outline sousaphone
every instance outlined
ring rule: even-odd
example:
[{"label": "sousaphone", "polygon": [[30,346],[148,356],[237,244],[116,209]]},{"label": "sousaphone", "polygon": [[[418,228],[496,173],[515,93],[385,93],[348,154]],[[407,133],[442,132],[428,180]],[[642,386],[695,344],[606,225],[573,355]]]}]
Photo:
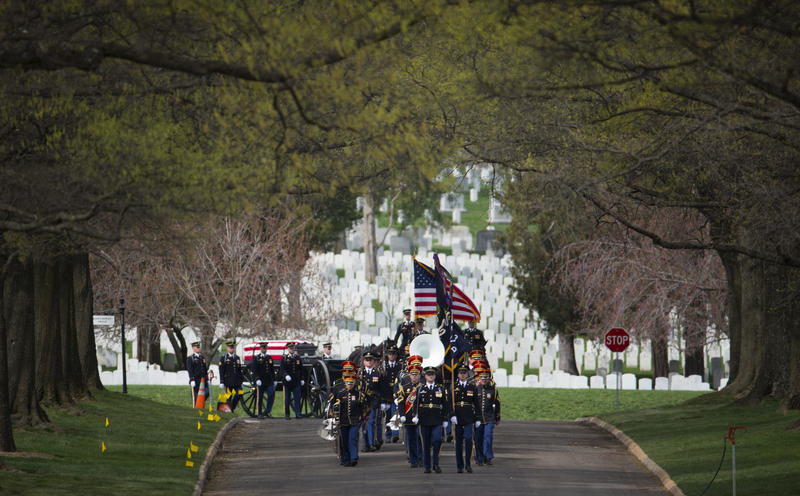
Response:
[{"label": "sousaphone", "polygon": [[423,360],[422,365],[423,368],[431,366],[436,367],[440,366],[444,362],[445,354],[445,349],[438,336],[431,334],[422,334],[415,337],[411,343],[409,349],[409,354],[422,356]]}]

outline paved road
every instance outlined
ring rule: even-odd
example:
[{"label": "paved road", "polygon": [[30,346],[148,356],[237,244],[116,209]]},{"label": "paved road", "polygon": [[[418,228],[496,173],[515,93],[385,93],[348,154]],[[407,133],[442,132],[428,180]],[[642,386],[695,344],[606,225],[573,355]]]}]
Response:
[{"label": "paved road", "polygon": [[204,494],[208,496],[265,494],[318,495],[434,495],[477,494],[485,496],[516,495],[666,495],[656,479],[647,473],[617,440],[601,429],[571,422],[503,421],[495,431],[495,458],[493,467],[474,467],[474,474],[457,474],[453,444],[443,446],[440,461],[444,474],[424,474],[421,469],[410,469],[402,444],[385,444],[379,452],[361,453],[358,466],[353,468],[341,467],[328,442],[321,439],[316,432],[322,421],[315,419],[291,420],[269,419],[264,421],[247,420],[235,426],[227,435],[212,465]]}]

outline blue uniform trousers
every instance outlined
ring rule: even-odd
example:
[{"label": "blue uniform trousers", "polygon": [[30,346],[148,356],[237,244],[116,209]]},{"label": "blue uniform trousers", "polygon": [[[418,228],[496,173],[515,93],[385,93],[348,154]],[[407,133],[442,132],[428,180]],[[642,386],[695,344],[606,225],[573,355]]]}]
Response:
[{"label": "blue uniform trousers", "polygon": [[492,460],[494,458],[493,449],[492,442],[493,444],[493,432],[495,425],[493,422],[481,425],[484,430],[482,446],[483,446],[483,455],[485,459],[484,461]]},{"label": "blue uniform trousers", "polygon": [[421,432],[423,452],[424,467],[429,470],[433,465],[438,465],[440,448],[442,443],[442,428],[441,424],[430,426],[418,426]]},{"label": "blue uniform trousers", "polygon": [[299,417],[301,413],[301,406],[300,387],[299,383],[296,387],[289,389],[284,386],[284,404],[285,416],[288,417],[290,416],[290,411],[289,407],[290,403],[291,403],[295,413],[295,416]]},{"label": "blue uniform trousers", "polygon": [[359,426],[355,425],[356,426],[340,426],[340,439],[341,461],[344,464],[348,464],[354,461],[358,460],[358,448]]},{"label": "blue uniform trousers", "polygon": [[405,443],[408,451],[409,463],[416,464],[422,462],[422,452],[419,428],[417,425],[407,425],[404,427],[405,431]]},{"label": "blue uniform trousers", "polygon": [[465,460],[467,466],[471,465],[473,429],[473,423],[468,423],[464,425],[460,424],[454,425],[456,448],[456,460],[458,469],[463,469],[465,465]]},{"label": "blue uniform trousers", "polygon": [[[275,394],[275,390],[274,383],[271,383],[267,386],[261,386],[257,387],[258,394],[257,400],[258,410],[257,415],[270,414],[274,403]],[[262,411],[261,407],[262,403],[263,397],[266,392],[267,396],[267,401],[266,408]]]},{"label": "blue uniform trousers", "polygon": [[365,445],[366,447],[373,446],[377,446],[378,442],[378,434],[382,431],[378,428],[377,424],[380,412],[379,407],[374,408],[370,408],[366,426],[366,432]]},{"label": "blue uniform trousers", "polygon": [[483,448],[484,432],[485,424],[481,423],[480,426],[475,428],[474,437],[475,457],[476,463],[483,463],[486,461]]}]

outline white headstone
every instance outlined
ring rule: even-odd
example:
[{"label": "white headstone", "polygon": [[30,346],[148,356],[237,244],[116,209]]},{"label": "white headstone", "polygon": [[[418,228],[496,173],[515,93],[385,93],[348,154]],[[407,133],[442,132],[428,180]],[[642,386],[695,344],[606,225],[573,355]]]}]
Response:
[{"label": "white headstone", "polygon": [[639,386],[638,389],[641,390],[652,390],[653,386],[653,382],[652,379],[648,378],[640,378],[638,382]]},{"label": "white headstone", "polygon": [[592,389],[604,389],[605,387],[604,377],[597,375],[594,375],[589,378],[589,384]]},{"label": "white headstone", "polygon": [[655,380],[655,385],[654,389],[657,390],[669,390],[669,379],[665,377],[657,377]]}]

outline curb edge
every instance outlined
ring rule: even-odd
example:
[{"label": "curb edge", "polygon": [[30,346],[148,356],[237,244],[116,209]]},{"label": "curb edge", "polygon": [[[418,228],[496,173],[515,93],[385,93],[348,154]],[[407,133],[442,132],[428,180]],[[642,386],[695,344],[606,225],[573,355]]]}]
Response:
[{"label": "curb edge", "polygon": [[198,478],[193,491],[192,496],[201,496],[207,482],[209,470],[214,458],[218,452],[224,437],[231,428],[244,420],[244,417],[237,417],[228,421],[218,433],[214,441],[209,448],[206,453],[205,459],[199,469]]},{"label": "curb edge", "polygon": [[618,439],[641,464],[662,483],[662,485],[667,492],[674,496],[686,496],[683,492],[672,479],[667,472],[646,455],[640,446],[622,431],[610,424],[596,417],[584,417],[576,419],[576,422],[595,425],[607,431]]}]

